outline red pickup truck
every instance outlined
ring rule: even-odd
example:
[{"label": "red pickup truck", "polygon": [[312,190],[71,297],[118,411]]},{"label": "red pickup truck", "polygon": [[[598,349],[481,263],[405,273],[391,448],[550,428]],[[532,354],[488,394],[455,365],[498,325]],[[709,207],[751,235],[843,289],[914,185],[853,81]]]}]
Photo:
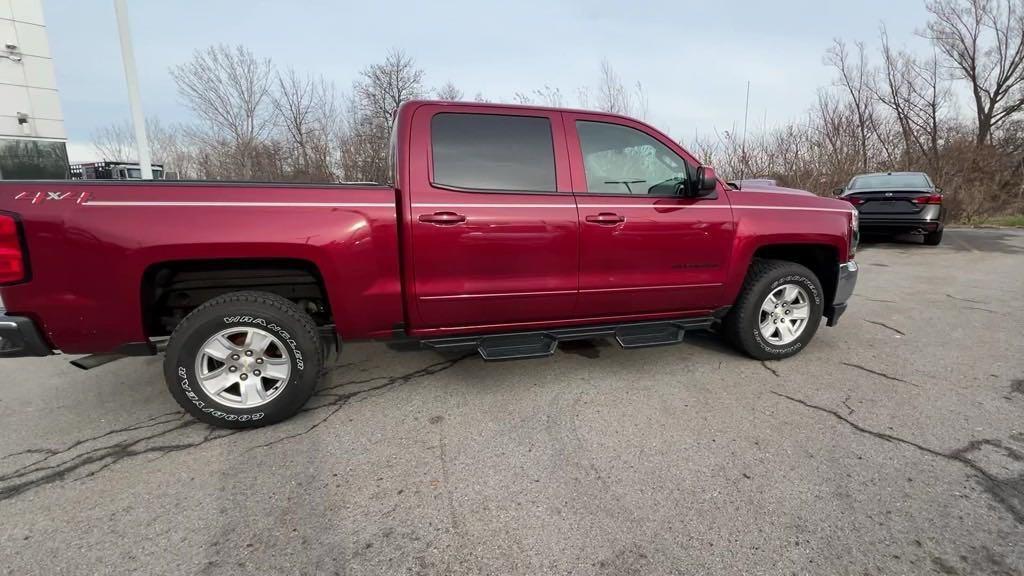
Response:
[{"label": "red pickup truck", "polygon": [[400,339],[443,350],[475,349],[487,360],[551,355],[562,340],[613,337],[625,348],[678,343],[686,330],[716,328],[737,347],[756,359],[780,359],[805,348],[824,317],[833,326],[844,310],[856,280],[857,215],[848,203],[781,188],[734,190],[666,135],[636,120],[610,114],[534,107],[418,101],[405,104],[396,117],[391,157],[393,181],[387,185],[194,182],[0,181],[0,332],[0,357],[88,354],[74,363],[86,369],[123,356],[166,353],[165,376],[173,397],[196,418],[221,427],[251,427],[279,421],[297,412],[314,391],[332,344],[340,353],[341,341]]}]

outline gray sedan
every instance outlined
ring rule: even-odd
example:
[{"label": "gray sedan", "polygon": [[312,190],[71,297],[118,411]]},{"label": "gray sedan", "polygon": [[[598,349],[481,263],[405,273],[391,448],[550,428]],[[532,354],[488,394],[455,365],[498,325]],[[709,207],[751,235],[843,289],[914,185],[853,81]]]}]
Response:
[{"label": "gray sedan", "polygon": [[894,235],[908,233],[923,235],[925,245],[937,245],[942,241],[945,213],[941,191],[924,172],[889,172],[856,175],[852,178],[847,187],[835,190],[837,198],[848,201],[858,209],[861,234]]}]

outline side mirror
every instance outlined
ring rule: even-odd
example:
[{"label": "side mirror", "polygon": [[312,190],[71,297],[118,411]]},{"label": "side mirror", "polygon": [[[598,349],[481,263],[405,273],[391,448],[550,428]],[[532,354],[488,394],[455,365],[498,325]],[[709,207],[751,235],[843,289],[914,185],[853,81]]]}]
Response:
[{"label": "side mirror", "polygon": [[699,166],[696,171],[696,176],[694,185],[691,190],[689,195],[693,197],[700,197],[707,196],[715,192],[717,188],[718,180],[714,169],[709,166]]},{"label": "side mirror", "polygon": [[838,197],[844,193],[845,189],[844,187],[838,187],[833,190],[832,193],[834,197]]}]

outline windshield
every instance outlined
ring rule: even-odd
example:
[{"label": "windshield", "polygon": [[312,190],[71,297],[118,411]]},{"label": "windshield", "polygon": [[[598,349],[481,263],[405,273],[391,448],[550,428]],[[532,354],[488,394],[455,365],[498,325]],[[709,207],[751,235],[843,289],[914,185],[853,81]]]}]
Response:
[{"label": "windshield", "polygon": [[926,188],[931,187],[931,184],[925,175],[921,173],[909,173],[905,174],[866,175],[854,177],[849,186],[849,189],[863,189],[886,188],[896,189],[897,188]]}]

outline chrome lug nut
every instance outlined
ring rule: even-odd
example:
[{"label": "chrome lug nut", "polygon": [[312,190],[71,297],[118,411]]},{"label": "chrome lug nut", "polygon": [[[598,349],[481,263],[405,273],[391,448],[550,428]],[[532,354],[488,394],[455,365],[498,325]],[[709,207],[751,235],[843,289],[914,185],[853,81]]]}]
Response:
[{"label": "chrome lug nut", "polygon": [[245,354],[248,358],[249,357],[253,356],[253,351],[251,350],[247,350],[246,352],[245,350]]},{"label": "chrome lug nut", "polygon": [[237,371],[239,369],[235,366],[229,366],[228,371],[233,373]]},{"label": "chrome lug nut", "polygon": [[256,364],[263,364],[264,362],[263,358],[258,358],[255,360]]},{"label": "chrome lug nut", "polygon": [[240,379],[243,381],[247,380],[248,376],[248,375],[243,373],[243,374],[240,375]]},{"label": "chrome lug nut", "polygon": [[259,370],[255,370],[253,374],[253,375],[258,377],[261,376],[261,371]]},{"label": "chrome lug nut", "polygon": [[240,357],[238,354],[234,354],[231,356],[232,360],[236,360],[236,361],[240,359]]}]

